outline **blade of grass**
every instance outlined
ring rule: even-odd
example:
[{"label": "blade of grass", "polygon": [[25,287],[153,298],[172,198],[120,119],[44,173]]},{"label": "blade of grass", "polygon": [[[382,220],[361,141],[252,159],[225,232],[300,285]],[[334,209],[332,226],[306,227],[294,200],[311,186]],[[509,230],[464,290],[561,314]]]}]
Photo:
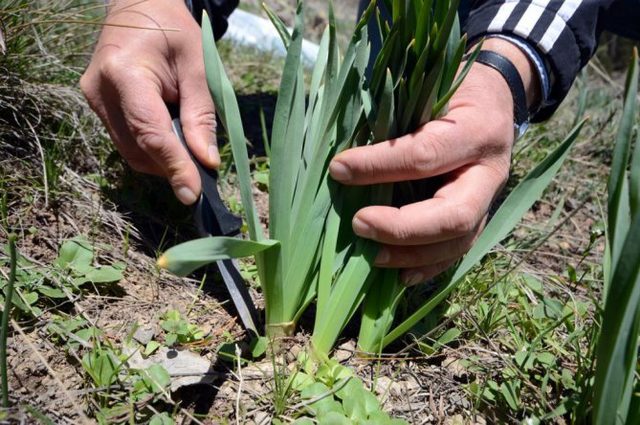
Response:
[{"label": "blade of grass", "polygon": [[593,423],[627,423],[631,407],[637,364],[637,347],[640,324],[640,240],[640,215],[638,209],[638,182],[640,174],[640,163],[633,161],[637,158],[638,148],[636,144],[630,167],[630,173],[627,172],[636,117],[638,84],[638,52],[634,49],[625,87],[625,98],[621,120],[616,138],[608,188],[609,192],[609,211],[607,234],[608,242],[604,262],[607,273],[602,296],[604,306],[602,325],[597,345],[596,370],[593,394]]},{"label": "blade of grass", "polygon": [[9,240],[10,272],[9,279],[5,291],[5,302],[2,313],[2,319],[0,331],[0,372],[2,375],[2,404],[5,409],[9,409],[9,394],[8,379],[7,356],[8,325],[12,307],[12,301],[16,276],[17,257],[16,244],[16,235],[9,235]]},{"label": "blade of grass", "polygon": [[276,29],[286,49],[288,50],[292,41],[292,37],[289,30],[283,22],[264,1],[261,6]]},{"label": "blade of grass", "polygon": [[638,60],[636,52],[633,59],[631,67],[627,77],[625,88],[625,100],[623,112],[615,143],[608,187],[608,224],[609,244],[611,248],[612,264],[614,268],[620,255],[624,238],[630,225],[630,202],[628,188],[627,167],[629,160],[633,129],[636,117],[636,105],[635,100],[638,90]]},{"label": "blade of grass", "polygon": [[210,20],[205,11],[202,21],[202,32],[206,74],[208,85],[215,103],[217,112],[227,132],[232,149],[237,174],[240,185],[241,198],[246,217],[250,238],[256,242],[264,239],[263,233],[253,200],[251,178],[246,141],[238,105],[231,83],[227,76],[214,41],[213,32]]},{"label": "blade of grass", "polygon": [[271,148],[272,152],[270,178],[270,187],[278,189],[270,192],[269,227],[270,237],[282,241],[285,247],[285,252],[288,245],[290,230],[290,215],[285,212],[290,210],[297,176],[297,166],[300,162],[299,150],[295,147],[289,146],[289,143],[301,144],[303,140],[287,140],[288,131],[294,123],[291,116],[295,114],[297,119],[303,122],[296,104],[296,100],[300,95],[296,96],[299,86],[299,78],[301,70],[301,55],[304,23],[302,2],[298,2],[296,14],[296,23],[285,62],[275,111],[271,138],[272,144]]},{"label": "blade of grass", "polygon": [[594,423],[625,423],[634,382],[637,360],[637,348],[640,313],[640,246],[640,216],[635,216],[624,242],[620,256],[613,275],[614,285],[610,286],[604,311],[602,328],[598,342],[597,361],[594,388]]}]

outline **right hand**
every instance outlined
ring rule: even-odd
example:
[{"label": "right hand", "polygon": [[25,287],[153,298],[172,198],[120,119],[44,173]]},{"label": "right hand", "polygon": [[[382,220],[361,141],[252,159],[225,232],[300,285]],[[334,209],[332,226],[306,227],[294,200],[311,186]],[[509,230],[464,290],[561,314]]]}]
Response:
[{"label": "right hand", "polygon": [[166,103],[179,104],[180,118],[187,143],[194,154],[205,166],[218,167],[220,160],[215,138],[215,111],[206,83],[200,28],[182,1],[170,0],[158,0],[143,2],[136,0],[120,0],[111,8],[91,61],[80,81],[80,86],[90,105],[103,122],[119,152],[133,169],[137,171],[166,177],[179,200],[185,204],[193,204],[202,190],[199,175],[187,152],[172,131],[171,118]]}]

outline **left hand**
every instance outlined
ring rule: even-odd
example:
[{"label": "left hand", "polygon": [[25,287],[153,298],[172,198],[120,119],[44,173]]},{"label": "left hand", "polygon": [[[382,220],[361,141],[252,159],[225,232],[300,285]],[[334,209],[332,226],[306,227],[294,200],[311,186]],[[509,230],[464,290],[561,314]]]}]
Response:
[{"label": "left hand", "polygon": [[445,182],[431,199],[396,208],[388,206],[372,206],[361,209],[353,219],[353,229],[357,235],[382,243],[376,262],[377,266],[403,269],[401,277],[406,286],[421,283],[443,272],[469,250],[483,229],[492,203],[508,180],[514,134],[512,94],[504,78],[496,71],[484,65],[475,64],[465,80],[450,102],[446,116],[428,123],[413,134],[373,145],[351,149],[341,153],[334,158],[330,166],[331,175],[335,180],[348,185],[366,185],[422,179],[437,176],[444,176]]}]

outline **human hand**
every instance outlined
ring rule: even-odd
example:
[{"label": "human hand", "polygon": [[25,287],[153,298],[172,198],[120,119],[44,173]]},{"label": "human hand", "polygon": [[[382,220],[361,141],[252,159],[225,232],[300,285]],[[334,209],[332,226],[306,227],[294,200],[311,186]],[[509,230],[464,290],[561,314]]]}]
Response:
[{"label": "human hand", "polygon": [[[497,71],[482,64],[474,64],[466,79],[451,100],[446,116],[428,123],[413,134],[373,145],[351,149],[336,155],[330,166],[330,173],[335,180],[347,185],[365,185],[422,179],[442,175],[445,181],[432,198],[398,208],[387,206],[372,206],[361,209],[353,219],[352,226],[357,235],[380,242],[381,246],[376,262],[377,267],[403,268],[401,278],[406,285],[414,285],[442,273],[470,249],[484,227],[490,206],[508,179],[512,147],[515,138],[512,95],[506,81]],[[507,41],[490,39],[485,42],[482,49],[491,49],[509,57],[521,73],[529,99],[534,102],[537,88],[532,66],[524,54]]]},{"label": "human hand", "polygon": [[166,177],[179,200],[185,204],[194,204],[202,188],[197,170],[186,151],[172,131],[172,123],[166,104],[179,104],[181,122],[187,143],[197,159],[207,166],[215,168],[220,162],[214,134],[215,120],[214,106],[207,88],[199,27],[182,1],[162,0],[143,2],[136,0],[122,0],[115,3],[108,14],[92,59],[80,82],[80,86],[91,107],[102,120],[119,152],[133,169],[137,171]]}]

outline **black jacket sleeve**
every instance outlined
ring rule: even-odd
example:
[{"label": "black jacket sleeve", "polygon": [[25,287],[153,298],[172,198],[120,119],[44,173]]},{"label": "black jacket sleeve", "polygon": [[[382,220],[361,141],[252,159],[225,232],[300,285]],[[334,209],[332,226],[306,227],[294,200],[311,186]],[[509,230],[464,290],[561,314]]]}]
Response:
[{"label": "black jacket sleeve", "polygon": [[[581,68],[585,66],[596,50],[598,37],[609,20],[609,10],[614,3],[627,3],[624,0],[476,0],[472,5],[470,14],[465,28],[470,41],[492,34],[507,34],[523,39],[536,49],[544,60],[551,79],[551,89],[548,97],[531,121],[541,121],[550,117],[565,97]],[[617,25],[635,27],[638,23],[617,21]]]},{"label": "black jacket sleeve", "polygon": [[201,19],[203,11],[206,11],[212,22],[213,29],[216,40],[222,37],[228,28],[228,18],[238,5],[240,0],[185,0],[197,22],[201,24]]}]

